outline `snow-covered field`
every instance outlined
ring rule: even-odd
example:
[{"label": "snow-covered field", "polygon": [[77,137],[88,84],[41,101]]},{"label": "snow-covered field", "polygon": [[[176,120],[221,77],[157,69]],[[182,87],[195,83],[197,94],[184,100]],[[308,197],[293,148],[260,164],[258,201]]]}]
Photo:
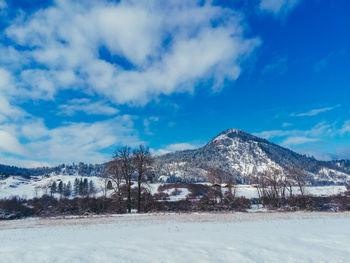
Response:
[{"label": "snow-covered field", "polygon": [[253,213],[215,214],[167,214],[100,216],[86,218],[46,219],[29,218],[31,219],[0,222],[0,262],[8,263],[29,262],[135,262],[270,262],[349,262],[350,254],[350,213],[306,213]]},{"label": "snow-covered field", "polygon": [[[19,176],[11,176],[8,178],[0,181],[0,199],[9,198],[15,196],[28,199],[41,196],[50,193],[50,187],[55,180],[57,184],[61,181],[67,184],[69,181],[73,186],[75,178],[82,179],[86,178],[92,181],[96,190],[95,196],[99,196],[103,195],[104,181],[100,178],[95,176],[87,177],[68,175],[55,175],[48,177],[39,177],[29,180],[23,178]],[[326,196],[333,195],[345,192],[346,190],[345,186],[319,186],[317,187],[306,187],[306,193],[318,196]],[[243,196],[247,198],[258,198],[257,189],[250,185],[236,185],[236,195],[241,197]],[[187,198],[186,197],[189,193],[188,189],[184,188],[179,188],[178,194],[172,196],[173,189],[164,192],[170,194],[170,201],[174,201]],[[152,194],[157,193],[160,183],[148,185]],[[298,193],[298,188],[294,187],[293,192]]]}]

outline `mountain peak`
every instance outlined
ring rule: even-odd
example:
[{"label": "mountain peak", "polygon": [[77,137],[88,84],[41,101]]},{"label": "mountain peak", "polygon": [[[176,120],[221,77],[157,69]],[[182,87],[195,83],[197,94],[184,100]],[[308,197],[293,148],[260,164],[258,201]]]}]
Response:
[{"label": "mountain peak", "polygon": [[229,129],[222,132],[211,140],[210,142],[216,142],[218,141],[230,139],[231,140],[237,138],[239,138],[245,141],[252,141],[250,140],[257,141],[262,141],[265,139],[262,139],[246,132],[242,130],[233,128],[231,129]]},{"label": "mountain peak", "polygon": [[[296,167],[301,167],[307,176],[310,184],[321,183],[340,183],[350,179],[350,175],[346,169],[340,168],[331,162],[323,162],[315,160],[299,154],[289,149],[280,146],[267,140],[245,132],[238,129],[232,128],[222,132],[204,146],[197,149],[170,153],[161,157],[166,162],[174,164],[186,164],[193,169],[193,176],[205,176],[205,170],[213,166],[218,167],[226,173],[231,175],[240,182],[249,182],[251,175],[266,171],[270,169],[277,169],[283,172],[287,172]],[[185,170],[187,174],[190,174],[189,170]]]},{"label": "mountain peak", "polygon": [[234,128],[230,128],[232,129],[228,129],[224,131],[221,133],[219,134],[224,134],[237,133],[235,134],[242,133],[247,133],[242,130]]},{"label": "mountain peak", "polygon": [[228,129],[222,132],[212,139],[212,141],[217,140],[215,139],[230,137],[236,136],[240,134],[247,134],[247,133],[241,130],[233,128],[229,129]]}]

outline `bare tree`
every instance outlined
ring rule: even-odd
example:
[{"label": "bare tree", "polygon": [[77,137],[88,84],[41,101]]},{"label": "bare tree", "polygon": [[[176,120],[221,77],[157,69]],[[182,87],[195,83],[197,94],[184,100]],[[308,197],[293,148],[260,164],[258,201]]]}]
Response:
[{"label": "bare tree", "polygon": [[120,165],[120,171],[122,176],[125,181],[127,192],[127,209],[130,214],[131,210],[131,194],[132,176],[135,171],[135,167],[132,153],[130,147],[126,146],[124,146],[116,150],[114,154],[114,158],[118,160],[118,162]]},{"label": "bare tree", "polygon": [[305,191],[306,179],[305,172],[300,168],[295,168],[289,173],[291,173],[291,177],[292,179],[296,184],[297,185],[301,196],[304,197],[305,195]]},{"label": "bare tree", "polygon": [[256,187],[258,192],[259,198],[264,206],[267,204],[274,207],[279,207],[284,199],[285,199],[286,185],[285,177],[284,176],[279,169],[271,168],[264,171],[253,176],[252,180]]},{"label": "bare tree", "polygon": [[232,180],[228,180],[226,183],[225,188],[227,188],[226,195],[232,198],[235,198],[236,194],[236,185],[234,181]]},{"label": "bare tree", "polygon": [[136,167],[137,175],[138,191],[138,195],[137,208],[139,213],[141,210],[141,187],[146,175],[146,173],[150,171],[150,166],[152,163],[152,157],[148,148],[146,148],[142,145],[141,145],[133,152],[135,167]]},{"label": "bare tree", "polygon": [[[107,169],[107,170],[99,176],[101,177],[103,181],[103,185],[100,188],[103,193],[104,198],[108,197],[107,196],[108,188],[108,182],[110,182],[110,176],[108,172],[108,168]],[[107,166],[108,167],[108,163]]]},{"label": "bare tree", "polygon": [[101,177],[105,177],[105,181],[106,193],[107,191],[108,181],[110,180],[114,182],[115,187],[115,191],[119,197],[120,195],[121,197],[121,187],[123,176],[121,169],[121,161],[117,152],[114,152],[113,157],[113,159],[109,162],[107,164],[107,168],[106,173]]}]

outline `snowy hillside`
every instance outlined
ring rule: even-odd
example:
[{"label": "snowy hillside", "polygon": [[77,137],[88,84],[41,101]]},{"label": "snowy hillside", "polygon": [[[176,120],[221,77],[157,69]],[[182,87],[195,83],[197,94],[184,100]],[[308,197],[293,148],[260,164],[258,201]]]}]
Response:
[{"label": "snowy hillside", "polygon": [[[177,164],[182,164],[182,167],[191,167],[186,174],[188,178],[199,179],[205,180],[205,170],[209,167],[213,166],[218,167],[227,173],[232,175],[238,182],[245,183],[249,182],[249,176],[273,168],[286,172],[290,169],[297,168],[301,168],[308,177],[307,179],[309,184],[319,185],[328,184],[343,184],[350,181],[350,173],[347,168],[347,163],[343,162],[330,162],[320,161],[297,153],[263,139],[236,129],[230,129],[220,134],[214,138],[204,146],[198,149],[181,151],[164,155],[158,158],[163,165],[169,167],[176,167]],[[177,174],[182,173],[177,170]],[[186,169],[179,169],[181,171]]]},{"label": "snowy hillside", "polygon": [[[63,175],[51,175],[53,176],[38,177],[34,177],[31,179],[26,179],[20,176],[11,176],[0,181],[0,199],[10,198],[16,196],[21,198],[30,199],[36,197],[40,197],[45,194],[51,194],[50,188],[55,181],[57,186],[61,182],[67,185],[69,182],[73,187],[76,180],[88,180],[89,185],[91,181],[94,188],[93,196],[104,196],[105,182],[102,178],[94,176],[87,177]],[[190,192],[187,188],[177,188],[175,193],[174,188],[166,189],[162,191],[157,190],[162,183],[155,183],[147,185],[147,186],[152,194],[162,192],[169,195],[169,201],[174,201],[186,199]],[[327,196],[340,194],[346,191],[346,187],[339,185],[340,186],[333,185],[331,186],[307,186],[304,193],[319,196]],[[257,189],[251,185],[238,185],[235,187],[236,197],[258,198]],[[72,189],[70,197],[75,197],[74,189]],[[298,194],[298,187],[294,187],[293,192]],[[107,195],[113,194],[113,190],[108,190]],[[55,193],[56,198],[61,196],[57,193]],[[224,187],[221,191],[225,191]]]},{"label": "snowy hillside", "polygon": [[[263,139],[236,129],[230,129],[220,134],[214,138],[204,146],[198,149],[181,151],[170,153],[156,157],[153,165],[154,179],[160,182],[174,182],[178,181],[197,182],[202,182],[207,181],[207,169],[211,167],[218,167],[233,178],[239,183],[244,184],[250,183],[250,176],[267,170],[272,168],[280,170],[283,173],[295,168],[302,169],[307,177],[308,184],[313,185],[326,185],[350,183],[350,166],[349,161],[344,160],[336,161],[320,161],[297,153]],[[106,172],[106,164],[95,164],[95,165],[80,163],[76,164],[64,164],[54,167],[45,167],[30,169],[0,165],[0,175],[20,175],[26,177],[60,176],[88,176],[92,178],[96,177]]]},{"label": "snowy hillside", "polygon": [[[0,199],[5,198],[9,198],[15,196],[22,198],[29,199],[36,197],[40,197],[45,194],[50,194],[50,188],[55,181],[57,186],[61,182],[65,184],[70,183],[73,187],[75,179],[82,180],[87,179],[89,183],[91,180],[96,191],[95,195],[98,196],[102,195],[102,190],[104,182],[100,177],[93,176],[89,177],[78,176],[64,175],[50,175],[52,176],[33,177],[29,179],[24,178],[20,176],[11,176],[7,178],[0,181]],[[57,198],[59,194],[55,194]]]}]

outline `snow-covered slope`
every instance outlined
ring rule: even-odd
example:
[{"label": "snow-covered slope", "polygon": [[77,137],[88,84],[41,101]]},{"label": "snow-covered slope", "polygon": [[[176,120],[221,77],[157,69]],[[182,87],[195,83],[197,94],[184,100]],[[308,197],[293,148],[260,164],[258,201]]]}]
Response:
[{"label": "snow-covered slope", "polygon": [[[204,146],[198,149],[181,151],[164,155],[158,158],[159,162],[173,167],[178,163],[187,164],[187,166],[205,171],[208,168],[212,166],[217,167],[236,178],[239,182],[244,183],[249,182],[249,176],[272,168],[287,172],[288,169],[299,168],[303,169],[308,176],[309,183],[314,184],[343,184],[350,181],[350,172],[336,162],[326,162],[317,160],[297,153],[263,139],[236,129],[230,129],[220,134],[214,138]],[[205,179],[205,172],[200,173],[192,173],[189,177]]]},{"label": "snow-covered slope", "polygon": [[[70,183],[73,187],[75,179],[81,180],[87,179],[89,183],[92,180],[95,190],[94,195],[99,196],[103,194],[102,188],[104,187],[104,182],[100,177],[92,176],[88,177],[84,177],[77,175],[53,175],[49,176],[44,176],[32,177],[29,179],[24,178],[20,176],[11,176],[5,179],[0,180],[0,199],[15,197],[18,197],[26,199],[30,199],[36,197],[40,197],[45,194],[51,194],[50,189],[54,181],[58,185],[61,181],[66,184]],[[56,193],[55,196],[57,197],[60,195]]]},{"label": "snow-covered slope", "polygon": [[[0,181],[0,199],[7,199],[13,197],[17,197],[27,199],[38,197],[40,197],[45,194],[51,194],[50,188],[54,181],[58,185],[61,181],[66,184],[70,182],[73,187],[75,179],[87,179],[89,182],[92,181],[95,189],[93,196],[98,197],[104,195],[104,181],[101,177],[92,176],[88,177],[63,175],[50,175],[52,176],[38,177],[34,177],[30,179],[26,179],[20,176],[11,176]],[[162,183],[154,183],[152,184],[148,184],[147,186],[152,194],[159,193],[164,193],[169,194],[168,201],[177,201],[186,199],[190,193],[188,189],[180,187],[175,189],[175,185],[174,187],[159,191],[159,187]],[[330,186],[307,186],[304,193],[316,196],[327,196],[340,194],[346,192],[346,187],[342,185],[334,185]],[[237,197],[258,198],[258,193],[256,188],[251,185],[237,185],[234,189]],[[298,187],[293,187],[293,193],[298,193]],[[113,193],[113,190],[108,190],[106,194],[109,196]],[[70,198],[74,197],[74,189],[72,189],[72,194],[68,197]],[[61,195],[57,193],[53,195],[58,198]],[[224,194],[227,188],[222,188],[223,194]]]},{"label": "snow-covered slope", "polygon": [[[350,161],[345,160],[333,161],[321,161],[302,155],[261,138],[255,136],[236,129],[230,129],[220,134],[214,138],[204,146],[198,149],[181,151],[163,155],[156,158],[154,175],[158,176],[158,180],[162,182],[169,181],[207,181],[207,169],[210,167],[218,167],[226,173],[236,179],[238,183],[250,183],[249,177],[256,174],[272,168],[285,172],[293,168],[302,169],[307,176],[309,184],[317,185],[338,184],[350,183]],[[0,165],[0,175],[18,175],[27,176],[66,175],[95,177],[104,173],[107,170],[105,164],[97,164],[93,165],[89,164],[80,163],[67,165],[63,164],[56,167],[45,167],[29,169]]]}]

